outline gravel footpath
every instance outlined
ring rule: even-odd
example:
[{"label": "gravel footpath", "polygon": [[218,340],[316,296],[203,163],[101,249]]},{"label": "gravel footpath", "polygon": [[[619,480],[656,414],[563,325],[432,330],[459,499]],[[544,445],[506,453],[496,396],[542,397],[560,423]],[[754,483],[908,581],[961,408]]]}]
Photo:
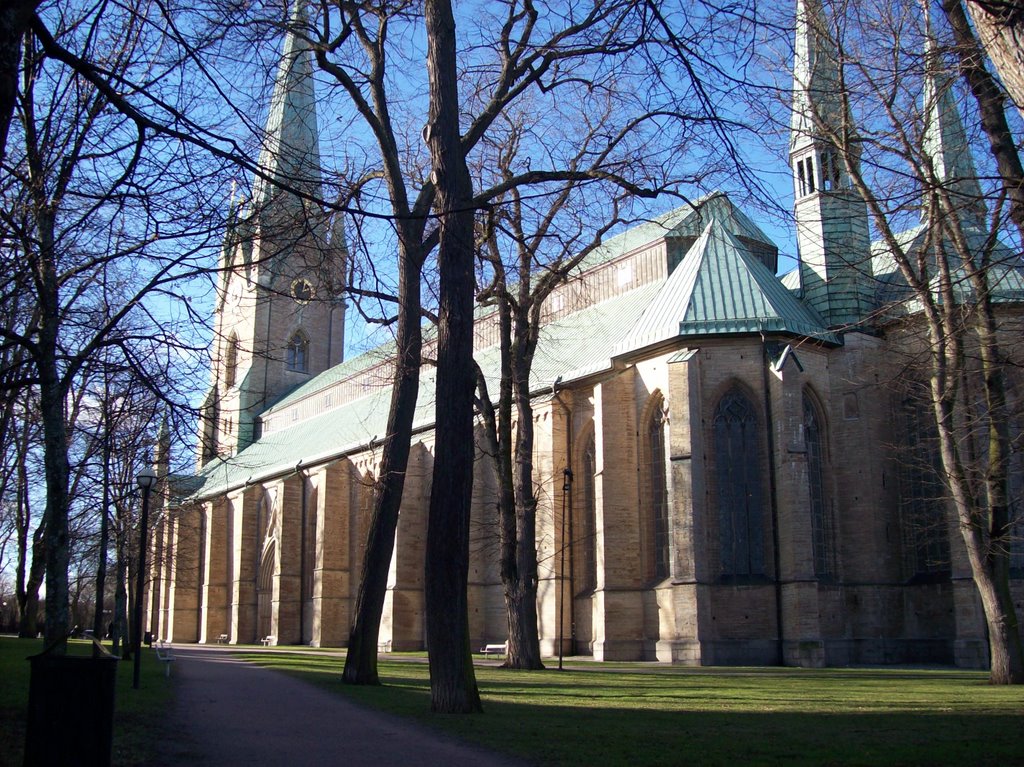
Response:
[{"label": "gravel footpath", "polygon": [[167,736],[160,746],[163,765],[248,765],[299,765],[372,767],[526,767],[525,763],[465,744],[399,718],[365,709],[303,681],[232,658],[229,649],[200,646],[175,646],[172,672],[178,692],[168,719]]}]

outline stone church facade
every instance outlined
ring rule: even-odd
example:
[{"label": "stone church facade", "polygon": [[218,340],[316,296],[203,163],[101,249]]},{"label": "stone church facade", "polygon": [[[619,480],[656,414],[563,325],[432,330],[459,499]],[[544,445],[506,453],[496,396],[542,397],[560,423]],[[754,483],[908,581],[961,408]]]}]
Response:
[{"label": "stone church facade", "polygon": [[[937,497],[930,470],[909,459],[928,447],[899,385],[908,356],[921,345],[906,318],[877,311],[900,290],[890,259],[869,241],[867,211],[807,119],[810,109],[837,116],[827,85],[832,74],[806,23],[797,34],[791,152],[801,264],[786,277],[776,277],[778,248],[726,195],[714,194],[611,237],[549,299],[534,371],[538,498],[539,626],[542,652],[590,655],[599,660],[655,660],[689,664],[827,665],[936,662],[979,668],[988,664],[985,624],[952,509]],[[175,641],[345,646],[350,629],[389,399],[391,363],[385,347],[342,362],[344,245],[340,226],[311,215],[295,196],[261,181],[246,212],[238,212],[223,252],[211,389],[206,400],[196,476],[178,481],[185,497],[164,509],[154,532],[147,624],[155,637]],[[393,651],[424,648],[423,561],[432,460],[433,373],[425,368],[380,638]],[[311,57],[288,39],[275,85],[262,165],[314,195],[320,187]],[[475,473],[469,593],[471,640],[479,646],[508,636],[499,570],[493,469],[482,452]],[[966,144],[948,141],[959,120],[952,102],[941,102],[932,141],[952,173],[973,173]],[[477,323],[476,359],[492,382],[498,371],[496,317],[483,312]],[[1024,291],[1021,269],[1007,269],[1000,308],[1010,333],[1020,333]],[[1012,562],[1018,610],[1024,612],[1024,551],[1015,544]],[[1013,486],[1020,496],[1022,467],[1017,453]],[[809,0],[805,13],[823,12]]]}]

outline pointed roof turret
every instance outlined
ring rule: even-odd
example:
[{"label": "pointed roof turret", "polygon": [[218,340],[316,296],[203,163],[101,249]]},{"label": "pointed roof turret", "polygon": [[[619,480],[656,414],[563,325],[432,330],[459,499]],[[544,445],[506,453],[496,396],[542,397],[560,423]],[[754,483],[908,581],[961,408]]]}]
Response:
[{"label": "pointed roof turret", "polygon": [[[276,74],[259,160],[259,168],[270,180],[318,197],[321,191],[319,140],[313,72],[314,68],[313,52],[303,36],[309,25],[303,0],[293,0],[288,25]],[[273,183],[257,175],[254,185],[252,202],[255,210],[259,210],[277,194]]]},{"label": "pointed roof turret", "polygon": [[839,131],[843,124],[843,109],[839,85],[838,53],[829,33],[822,0],[797,0],[794,47],[793,94],[791,125],[791,153],[815,141],[820,133],[815,123],[815,117]]},{"label": "pointed roof turret", "polygon": [[[936,181],[949,189],[954,205],[968,215],[965,223],[980,223],[985,217],[985,204],[962,121],[954,98],[953,85],[954,79],[943,69],[941,53],[931,30],[926,7],[925,12],[926,35],[925,74],[923,91],[924,129],[922,139],[922,153],[931,159]],[[927,215],[927,210],[922,208],[922,221]]]}]

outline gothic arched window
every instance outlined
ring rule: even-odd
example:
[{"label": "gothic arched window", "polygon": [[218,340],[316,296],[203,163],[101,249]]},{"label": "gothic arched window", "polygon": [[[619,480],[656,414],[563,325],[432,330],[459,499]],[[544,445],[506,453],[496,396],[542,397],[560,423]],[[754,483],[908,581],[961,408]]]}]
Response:
[{"label": "gothic arched window", "polygon": [[577,566],[579,570],[577,594],[592,591],[596,585],[596,490],[595,478],[596,470],[596,445],[592,431],[584,445],[581,457],[579,478],[581,489],[578,518],[578,523],[574,532],[574,538],[579,544],[579,556]]},{"label": "gothic arched window", "polygon": [[317,489],[307,477],[303,482],[303,528],[301,541],[302,555],[302,598],[306,601],[313,600],[315,582],[317,543],[317,517],[318,493]]},{"label": "gothic arched window", "polygon": [[654,579],[660,580],[668,577],[670,569],[669,513],[666,474],[663,399],[659,394],[652,402],[646,425],[645,444],[646,465],[645,488],[649,506],[650,543],[652,552],[651,561]]},{"label": "gothic arched window", "polygon": [[237,372],[238,358],[238,338],[233,332],[227,342],[225,353],[224,368],[224,385],[229,388],[235,385]]},{"label": "gothic arched window", "polygon": [[713,421],[713,440],[715,456],[721,571],[724,578],[765,575],[763,486],[762,473],[762,449],[757,417],[752,402],[737,388],[733,388],[723,396],[715,411]]},{"label": "gothic arched window", "polygon": [[308,372],[308,363],[309,341],[301,330],[295,333],[289,341],[286,352],[286,366],[287,370],[297,372]]},{"label": "gothic arched window", "polygon": [[1010,569],[1011,577],[1018,578],[1024,578],[1024,462],[1018,450],[1011,457],[1011,469],[1009,485],[1010,489],[1011,536],[1010,543]]},{"label": "gothic arched window", "polygon": [[833,575],[833,534],[829,503],[825,489],[825,479],[826,475],[824,437],[820,412],[809,393],[805,392],[803,398],[804,441],[806,446],[808,487],[811,519],[814,568],[815,575],[820,578]]},{"label": "gothic arched window", "polygon": [[947,495],[942,478],[942,468],[936,427],[930,410],[923,398],[911,397],[904,402],[903,418],[904,432],[902,436],[900,471],[899,475],[901,511],[908,576],[915,578],[932,579],[948,577],[951,566],[946,500]]}]

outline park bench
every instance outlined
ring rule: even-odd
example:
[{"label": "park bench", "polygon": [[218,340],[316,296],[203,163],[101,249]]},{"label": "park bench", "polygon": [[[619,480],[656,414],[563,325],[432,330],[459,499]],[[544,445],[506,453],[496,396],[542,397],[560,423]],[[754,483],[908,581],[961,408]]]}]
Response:
[{"label": "park bench", "polygon": [[162,640],[157,642],[153,645],[157,655],[158,660],[165,664],[165,676],[169,678],[170,670],[170,663],[175,660],[172,647],[170,643]]},{"label": "park bench", "polygon": [[227,633],[223,633],[218,636],[216,640],[218,644],[226,644],[229,638]]},{"label": "park bench", "polygon": [[387,653],[391,652],[392,646],[392,640],[387,640],[382,642],[378,642],[378,653]]},{"label": "park bench", "polygon": [[500,643],[487,643],[480,651],[480,653],[486,656],[495,655],[507,655],[507,641]]},{"label": "park bench", "polygon": [[276,637],[273,635],[269,635],[264,637],[260,640],[263,646],[269,646],[275,643]]}]

